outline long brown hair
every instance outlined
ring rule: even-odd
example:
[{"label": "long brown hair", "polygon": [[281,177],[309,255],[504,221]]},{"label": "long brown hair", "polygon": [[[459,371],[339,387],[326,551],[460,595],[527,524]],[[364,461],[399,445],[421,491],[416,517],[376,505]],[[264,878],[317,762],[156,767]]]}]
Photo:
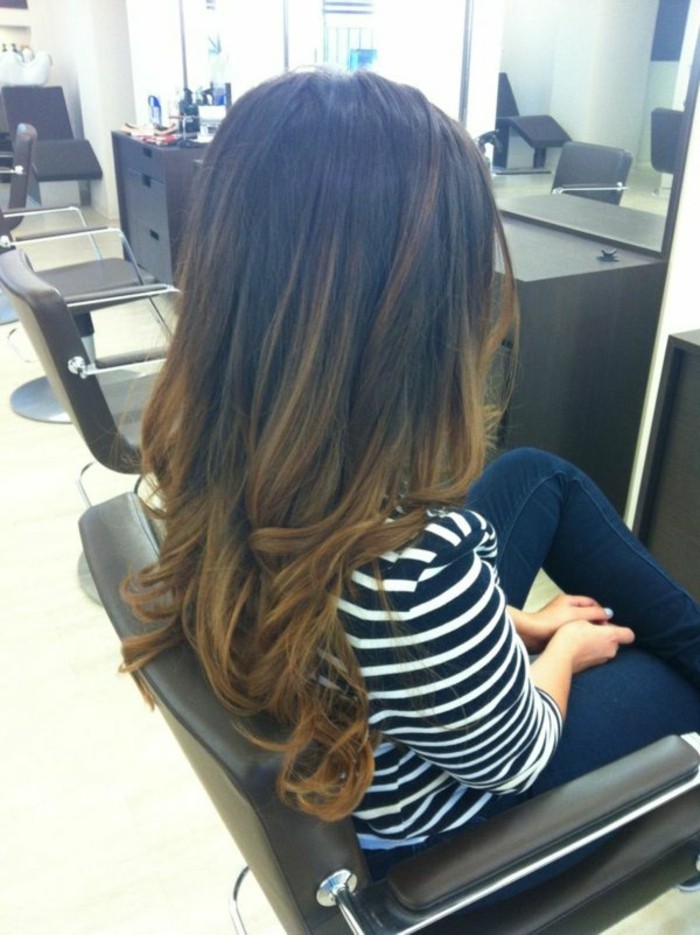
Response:
[{"label": "long brown hair", "polygon": [[[490,360],[514,324],[511,268],[483,160],[463,130],[416,91],[363,71],[348,76],[312,71],[284,75],[248,92],[235,104],[211,143],[197,181],[197,198],[188,221],[189,237],[180,267],[179,317],[170,352],[143,422],[143,468],[153,479],[164,534],[159,562],[128,583],[126,596],[148,628],[124,646],[124,670],[135,672],[165,648],[186,640],[192,645],[218,698],[241,716],[269,711],[287,730],[279,792],[299,807],[332,821],[354,810],[372,779],[374,738],[368,731],[368,701],[357,663],[338,616],[337,603],[354,570],[419,535],[429,506],[459,505],[484,464],[487,418],[486,389]],[[502,271],[496,291],[494,269],[498,252]]]}]

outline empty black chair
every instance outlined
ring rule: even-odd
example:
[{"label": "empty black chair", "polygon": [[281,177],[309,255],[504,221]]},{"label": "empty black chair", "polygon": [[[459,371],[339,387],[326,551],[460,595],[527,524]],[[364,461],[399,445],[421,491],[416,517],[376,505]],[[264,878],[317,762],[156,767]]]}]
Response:
[{"label": "empty black chair", "polygon": [[[21,208],[0,212],[0,247],[20,242],[24,247],[60,241],[87,241],[91,247],[92,258],[39,270],[42,279],[60,292],[68,307],[73,310],[75,326],[88,345],[94,330],[90,313],[108,304],[115,304],[115,298],[120,297],[125,302],[143,298],[148,299],[159,322],[165,325],[154,300],[159,295],[175,291],[171,285],[158,282],[156,278],[139,267],[129,244],[121,230],[109,227],[88,227],[79,206],[69,206],[60,208]],[[40,377],[21,386],[11,396],[11,406],[17,414],[39,421],[60,422],[70,421],[70,417],[60,405],[45,377]],[[17,223],[29,215],[57,215],[73,212],[80,226],[62,230],[24,236],[16,230]],[[117,238],[120,256],[103,255],[99,245],[108,238]],[[10,300],[10,307],[5,313],[4,323],[16,320],[16,313]]]},{"label": "empty black chair", "polygon": [[56,86],[8,86],[2,88],[2,99],[9,128],[13,128],[22,123],[29,123],[35,127],[38,135],[32,162],[32,177],[30,183],[30,191],[35,200],[40,203],[39,182],[73,181],[86,182],[102,178],[102,170],[89,140],[75,138],[68,113],[62,87]]},{"label": "empty black chair", "polygon": [[619,205],[622,197],[633,158],[631,153],[623,149],[595,144],[575,142],[570,142],[563,145],[553,181],[552,190],[553,194],[568,194],[613,204]]},{"label": "empty black chair", "polygon": [[[283,805],[275,791],[280,755],[255,747],[235,725],[279,739],[279,728],[265,718],[241,722],[217,702],[188,643],[157,656],[142,672],[148,688],[287,932],[335,935],[349,931],[374,935],[422,930],[435,935],[552,933],[600,932],[680,882],[695,878],[700,852],[700,736],[671,737],[516,808],[395,865],[386,879],[372,883],[350,819],[327,823]],[[159,538],[136,494],[125,494],[87,509],[79,521],[84,552],[101,601],[121,639],[143,630],[121,598],[120,586],[126,575],[158,560]],[[514,895],[488,907],[470,904],[567,850],[624,824],[624,828],[572,868],[520,896]],[[234,901],[232,912],[237,932],[245,932]]]},{"label": "empty black chair", "polygon": [[[71,214],[76,224],[84,228],[88,227],[86,220],[80,207],[75,205],[52,207],[28,207],[29,184],[37,141],[37,130],[30,124],[19,123],[17,126],[13,142],[13,165],[9,168],[0,168],[0,175],[7,174],[11,176],[8,202],[0,214],[0,236],[11,236],[15,239],[24,239],[15,231],[26,217],[60,216],[62,214]],[[42,231],[41,237],[50,236],[54,233],[65,233],[65,228],[52,232]]]},{"label": "empty black chair", "polygon": [[[13,164],[11,168],[0,169],[0,174],[7,174],[11,176],[9,195],[7,207],[0,210],[0,237],[28,243],[39,239],[44,241],[53,237],[64,236],[78,229],[83,232],[88,231],[88,225],[80,206],[70,205],[55,207],[27,207],[29,177],[37,136],[35,128],[29,124],[18,124],[13,145]],[[42,230],[41,234],[20,232],[18,228],[26,217],[48,217],[57,218],[70,216],[71,221],[68,227],[63,226],[50,231]],[[10,304],[0,295],[0,324],[16,322],[16,316]],[[93,231],[107,229],[103,227],[91,227]],[[133,281],[133,263],[130,277]],[[99,248],[95,257],[100,258]]]},{"label": "empty black chair", "polygon": [[508,164],[508,156],[511,130],[515,132],[533,149],[532,170],[543,170],[545,163],[547,149],[561,146],[570,140],[570,136],[553,117],[546,115],[521,116],[515,98],[507,73],[501,72],[499,76],[496,119],[496,124],[500,145],[494,149],[493,166],[506,171]]},{"label": "empty black chair", "polygon": [[675,172],[680,134],[684,115],[684,111],[660,107],[651,111],[651,162],[654,169],[659,172],[672,174]]},{"label": "empty black chair", "polygon": [[[162,359],[163,348],[152,348],[91,360],[76,325],[75,312],[56,288],[34,272],[25,254],[13,245],[0,250],[0,286],[9,298],[45,372],[54,395],[82,436],[95,460],[112,470],[137,475],[140,469],[140,421],[142,409],[150,393],[154,377],[152,370],[139,370],[138,365]],[[101,307],[108,308],[153,295],[152,287],[144,286],[125,290],[114,289],[103,294]]]}]

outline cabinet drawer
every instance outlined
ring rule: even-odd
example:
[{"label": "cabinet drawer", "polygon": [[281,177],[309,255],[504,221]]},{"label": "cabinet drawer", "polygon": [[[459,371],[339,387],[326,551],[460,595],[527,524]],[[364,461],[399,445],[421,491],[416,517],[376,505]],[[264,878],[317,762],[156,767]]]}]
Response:
[{"label": "cabinet drawer", "polygon": [[159,281],[171,283],[173,278],[171,259],[171,247],[167,229],[161,230],[154,229],[145,224],[137,223],[132,226],[130,241],[133,251],[140,266],[157,277]]},{"label": "cabinet drawer", "polygon": [[125,176],[125,196],[128,215],[130,233],[134,223],[141,223],[159,231],[166,231],[168,226],[166,191],[165,183],[159,181],[151,176],[129,169]]},{"label": "cabinet drawer", "polygon": [[165,169],[163,157],[163,153],[156,147],[133,140],[123,140],[119,140],[120,159],[122,166],[122,171],[132,170],[138,173],[148,175],[161,181],[165,181]]}]

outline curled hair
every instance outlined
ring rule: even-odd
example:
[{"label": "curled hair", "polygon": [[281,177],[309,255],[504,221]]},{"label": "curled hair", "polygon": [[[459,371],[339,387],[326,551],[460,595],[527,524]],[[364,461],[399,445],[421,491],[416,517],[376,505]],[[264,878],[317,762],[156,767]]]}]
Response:
[{"label": "curled hair", "polygon": [[148,628],[124,646],[124,670],[134,672],[164,649],[186,639],[192,645],[218,698],[241,716],[267,711],[286,727],[279,791],[289,802],[331,821],[354,810],[372,779],[374,738],[368,730],[369,705],[359,668],[338,616],[337,604],[354,570],[415,539],[425,524],[427,507],[460,505],[484,462],[488,424],[487,379],[493,354],[515,326],[510,265],[484,162],[465,132],[415,90],[362,71],[350,76],[311,71],[288,74],[250,91],[235,104],[210,145],[200,172],[179,277],[181,292],[174,340],[143,422],[143,468],[152,477],[164,531],[160,560],[127,583],[125,595]]}]

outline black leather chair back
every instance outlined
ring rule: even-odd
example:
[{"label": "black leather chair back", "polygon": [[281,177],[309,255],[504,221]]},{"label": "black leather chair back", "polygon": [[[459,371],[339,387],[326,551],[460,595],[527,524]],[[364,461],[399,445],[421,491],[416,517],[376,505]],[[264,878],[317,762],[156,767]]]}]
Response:
[{"label": "black leather chair back", "polygon": [[680,133],[684,115],[684,111],[665,108],[655,108],[651,114],[651,159],[652,167],[657,171],[671,174],[675,173]]},{"label": "black leather chair back", "polygon": [[40,138],[49,140],[70,139],[74,136],[68,113],[62,88],[58,86],[48,86],[18,85],[2,87],[2,95],[8,124],[12,129],[22,122],[28,122],[31,114],[31,123],[35,127]]},{"label": "black leather chair back", "polygon": [[[613,204],[620,203],[632,162],[632,154],[624,149],[581,142],[567,142],[562,148],[552,186],[553,190],[574,187],[566,193]],[[582,186],[580,190],[575,190],[575,186]]]},{"label": "black leather chair back", "polygon": [[498,84],[496,117],[515,117],[519,116],[519,112],[512,87],[507,74],[501,71],[498,77]]},{"label": "black leather chair back", "polygon": [[112,470],[128,473],[138,473],[140,461],[138,438],[138,424],[147,394],[150,390],[150,381],[133,381],[124,389],[117,406],[110,406],[97,376],[83,378],[69,370],[68,362],[73,358],[88,357],[74,318],[60,293],[34,272],[25,254],[15,247],[7,247],[0,252],[0,286],[9,299],[40,361],[54,393],[85,441],[96,460]]}]

